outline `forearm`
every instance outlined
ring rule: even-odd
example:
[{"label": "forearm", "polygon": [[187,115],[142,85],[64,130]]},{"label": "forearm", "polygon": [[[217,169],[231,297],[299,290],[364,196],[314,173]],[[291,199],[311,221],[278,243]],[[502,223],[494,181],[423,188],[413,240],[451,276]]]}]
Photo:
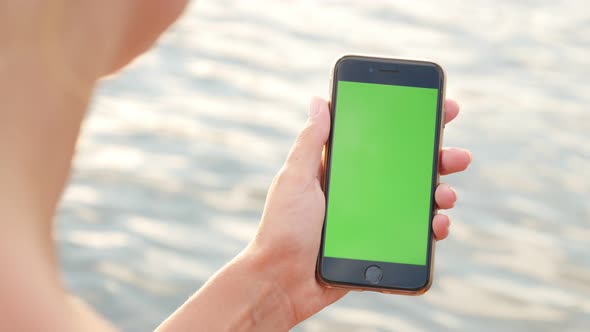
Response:
[{"label": "forearm", "polygon": [[232,261],[215,275],[192,297],[158,328],[157,332],[181,331],[288,331],[294,323],[291,307],[288,296],[272,279],[267,273],[266,263],[251,254],[242,254]]}]

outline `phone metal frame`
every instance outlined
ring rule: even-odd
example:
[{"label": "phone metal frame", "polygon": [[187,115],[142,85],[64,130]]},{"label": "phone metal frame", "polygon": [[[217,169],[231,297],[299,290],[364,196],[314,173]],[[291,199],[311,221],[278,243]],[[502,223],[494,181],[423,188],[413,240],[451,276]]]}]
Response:
[{"label": "phone metal frame", "polygon": [[[399,62],[409,64],[425,64],[434,66],[440,71],[441,79],[441,85],[439,94],[440,98],[436,111],[440,112],[438,128],[438,137],[434,138],[438,140],[438,153],[433,163],[433,168],[436,168],[436,178],[431,189],[432,203],[432,216],[434,217],[438,210],[434,197],[435,190],[440,182],[440,175],[439,171],[440,159],[440,152],[444,135],[445,119],[445,110],[444,105],[446,93],[446,73],[442,67],[434,61],[381,56],[375,56],[359,54],[344,54],[337,58],[332,66],[330,76],[329,93],[330,97],[329,104],[331,116],[331,121],[334,121],[335,115],[334,103],[336,90],[334,87],[337,83],[336,72],[336,68],[340,61],[347,59],[356,59],[380,62]],[[429,271],[427,283],[424,286],[417,289],[408,289],[385,287],[377,285],[363,285],[335,282],[323,278],[321,271],[321,264],[325,235],[326,215],[324,221],[321,240],[316,267],[316,279],[324,286],[330,288],[341,288],[358,291],[375,291],[388,294],[411,295],[415,296],[424,294],[429,290],[433,282],[434,270],[434,254],[436,241],[432,229],[432,217],[429,222],[431,242],[429,246]],[[329,173],[329,165],[327,165],[328,155],[332,141],[333,132],[331,128],[329,138],[324,148],[324,153],[322,161],[323,170],[321,180],[322,188],[326,193],[327,187],[326,175]]]}]

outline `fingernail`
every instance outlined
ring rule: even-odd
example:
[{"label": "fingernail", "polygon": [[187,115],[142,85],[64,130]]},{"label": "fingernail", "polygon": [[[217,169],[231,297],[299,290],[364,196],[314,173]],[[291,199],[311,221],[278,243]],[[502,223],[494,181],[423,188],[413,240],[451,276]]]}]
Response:
[{"label": "fingernail", "polygon": [[464,151],[468,154],[469,158],[469,163],[471,163],[473,158],[471,151],[466,149],[463,149],[463,151]]},{"label": "fingernail", "polygon": [[454,201],[455,201],[459,198],[458,197],[456,190],[453,187],[449,186],[449,188],[453,193],[454,197]]},{"label": "fingernail", "polygon": [[311,119],[315,118],[319,112],[320,108],[320,99],[316,97],[313,97],[310,103],[308,114],[308,117]]}]

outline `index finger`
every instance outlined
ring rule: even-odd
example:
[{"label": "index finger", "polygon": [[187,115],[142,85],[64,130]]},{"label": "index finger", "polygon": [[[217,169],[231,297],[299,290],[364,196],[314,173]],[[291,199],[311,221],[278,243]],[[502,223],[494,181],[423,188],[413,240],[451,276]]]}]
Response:
[{"label": "index finger", "polygon": [[445,123],[448,123],[455,119],[459,113],[460,108],[458,103],[455,100],[451,99],[446,99],[444,103],[445,119]]}]

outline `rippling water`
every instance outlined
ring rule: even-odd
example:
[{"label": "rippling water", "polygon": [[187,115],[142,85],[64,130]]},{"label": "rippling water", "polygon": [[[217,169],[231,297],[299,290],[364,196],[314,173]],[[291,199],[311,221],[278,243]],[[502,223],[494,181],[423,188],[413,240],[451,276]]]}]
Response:
[{"label": "rippling water", "polygon": [[452,213],[452,237],[437,246],[436,280],[429,294],[419,298],[352,292],[345,299],[297,327],[297,331],[497,331],[501,330],[582,331],[590,327],[590,115],[587,108],[590,103],[590,15],[587,1],[447,1],[443,7],[436,1],[331,1],[327,2],[201,1],[193,4],[178,24],[149,52],[125,71],[101,84],[80,141],[72,180],[59,212],[58,242],[67,286],[126,331],[152,330],[221,266],[242,249],[256,230],[267,189],[304,120],[310,95],[326,95],[330,64],[342,52],[373,53],[435,59],[446,67],[449,81],[448,95],[459,99],[463,107],[462,117],[445,129],[445,145],[468,147],[474,151],[475,161],[467,173],[442,179],[455,185],[461,199]]}]

